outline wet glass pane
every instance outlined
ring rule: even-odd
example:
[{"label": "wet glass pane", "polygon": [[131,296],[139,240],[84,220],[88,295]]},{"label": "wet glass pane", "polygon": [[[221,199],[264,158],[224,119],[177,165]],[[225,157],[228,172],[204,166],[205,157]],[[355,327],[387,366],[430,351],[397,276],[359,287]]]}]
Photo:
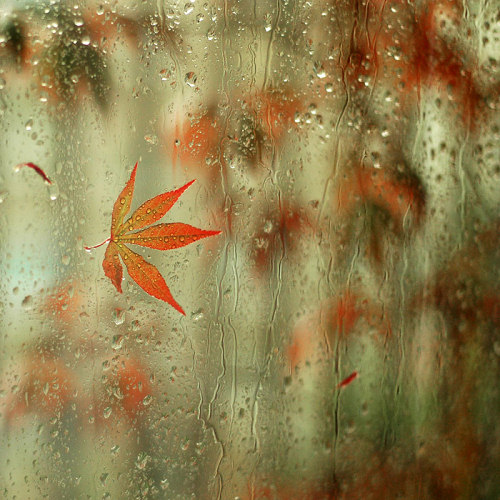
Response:
[{"label": "wet glass pane", "polygon": [[177,499],[492,499],[500,497],[500,393],[499,210],[500,198],[500,17],[497,3],[487,1],[315,0],[56,1],[13,0],[0,4],[0,498]]}]

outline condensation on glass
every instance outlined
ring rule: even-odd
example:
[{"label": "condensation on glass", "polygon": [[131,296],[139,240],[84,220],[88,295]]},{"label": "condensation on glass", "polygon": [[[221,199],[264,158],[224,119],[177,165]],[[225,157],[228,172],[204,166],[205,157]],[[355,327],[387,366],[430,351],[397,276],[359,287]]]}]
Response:
[{"label": "condensation on glass", "polygon": [[[0,496],[4,498],[177,499],[449,499],[500,498],[500,398],[499,214],[500,190],[500,20],[497,3],[488,1],[318,0],[53,1],[13,0],[0,4]],[[196,180],[158,223],[182,223],[220,233],[167,251],[130,244],[143,263],[119,273],[102,267],[106,246],[88,249],[113,236],[114,205],[138,161],[131,213],[147,200]],[[138,275],[155,266],[185,314],[142,287]]]}]

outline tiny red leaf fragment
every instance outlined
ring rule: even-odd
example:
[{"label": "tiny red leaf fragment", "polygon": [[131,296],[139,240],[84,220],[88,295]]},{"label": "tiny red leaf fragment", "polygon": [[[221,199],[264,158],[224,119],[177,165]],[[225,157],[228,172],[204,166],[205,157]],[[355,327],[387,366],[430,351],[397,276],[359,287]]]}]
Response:
[{"label": "tiny red leaf fragment", "polygon": [[349,376],[344,379],[337,385],[337,389],[339,389],[345,387],[351,383],[351,382],[357,378],[358,374],[358,372],[357,371],[353,371]]},{"label": "tiny red leaf fragment", "polygon": [[36,173],[42,177],[46,184],[50,185],[53,183],[52,182],[45,173],[44,170],[35,164],[31,162],[26,162],[28,163],[22,163],[16,166],[16,171],[20,170],[21,168],[25,166],[30,168],[34,170]]},{"label": "tiny red leaf fragment", "polygon": [[192,184],[194,180],[176,190],[159,195],[145,202],[124,222],[129,211],[133,197],[136,173],[138,164],[136,163],[129,180],[115,202],[112,214],[111,235],[104,243],[91,247],[85,247],[86,251],[108,243],[103,262],[103,268],[106,276],[111,280],[118,292],[122,293],[121,282],[123,278],[123,269],[120,258],[125,265],[130,276],[146,293],[169,304],[184,315],[184,311],[173,297],[164,279],[156,267],[146,261],[143,257],[129,249],[125,244],[133,244],[160,250],[170,250],[185,246],[207,237],[217,235],[221,231],[212,231],[199,229],[185,223],[163,223],[149,226],[163,217],[172,207],[185,190]]}]

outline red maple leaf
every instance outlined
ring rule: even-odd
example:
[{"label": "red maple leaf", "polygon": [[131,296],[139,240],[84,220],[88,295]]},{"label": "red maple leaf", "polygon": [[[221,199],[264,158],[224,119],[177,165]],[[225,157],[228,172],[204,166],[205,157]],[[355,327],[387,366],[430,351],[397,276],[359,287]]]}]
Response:
[{"label": "red maple leaf", "polygon": [[164,279],[156,267],[146,261],[143,257],[129,249],[125,244],[134,244],[158,250],[170,250],[185,246],[195,242],[202,238],[220,234],[220,231],[212,231],[199,229],[184,223],[164,223],[151,226],[151,224],[162,218],[176,202],[181,195],[195,180],[188,183],[176,190],[159,195],[143,203],[128,219],[124,220],[129,212],[134,190],[136,172],[138,164],[136,163],[129,180],[115,202],[112,214],[111,236],[101,244],[94,247],[84,247],[88,250],[109,242],[107,247],[102,265],[106,276],[110,278],[118,291],[122,293],[121,283],[123,276],[123,268],[119,258],[124,262],[130,277],[147,293],[152,296],[168,303],[181,313],[186,315],[181,306],[175,301]]}]

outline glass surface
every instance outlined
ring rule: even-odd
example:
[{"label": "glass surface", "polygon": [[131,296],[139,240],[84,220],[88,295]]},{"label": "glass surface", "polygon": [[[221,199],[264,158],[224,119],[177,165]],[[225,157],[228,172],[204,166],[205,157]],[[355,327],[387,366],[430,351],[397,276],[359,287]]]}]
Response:
[{"label": "glass surface", "polygon": [[[315,0],[49,1],[10,0],[0,3],[0,497],[7,499],[396,499],[500,499],[500,292],[499,288],[500,118],[500,20],[497,1]],[[129,236],[152,224],[165,224],[139,236]]]}]

